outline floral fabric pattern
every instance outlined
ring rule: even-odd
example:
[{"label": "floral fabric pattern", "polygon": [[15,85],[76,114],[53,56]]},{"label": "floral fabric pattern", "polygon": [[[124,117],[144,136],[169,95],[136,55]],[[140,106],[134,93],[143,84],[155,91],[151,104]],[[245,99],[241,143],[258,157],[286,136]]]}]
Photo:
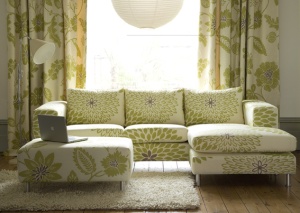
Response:
[{"label": "floral fabric pattern", "polygon": [[221,0],[223,1],[207,0],[201,0],[199,31],[198,68],[199,86],[204,90],[210,90],[230,88],[240,86],[244,89],[244,99],[256,99],[265,101],[274,105],[279,108],[280,99],[279,82],[280,84],[279,71],[279,5],[278,1],[243,1]]},{"label": "floral fabric pattern", "polygon": [[134,160],[137,161],[171,161],[169,160],[176,161],[184,161],[188,160],[188,157],[189,147],[188,143],[138,143],[134,145]]},{"label": "floral fabric pattern", "polygon": [[133,149],[131,141],[126,138],[94,137],[96,138],[90,138],[83,143],[64,144],[51,142],[45,142],[40,139],[35,139],[24,146],[18,151],[18,164],[19,180],[22,182],[75,182],[84,181],[88,182],[95,181],[127,181],[131,176],[133,165]]},{"label": "floral fabric pattern", "polygon": [[183,95],[183,90],[173,91],[136,91],[126,90],[125,93],[126,122],[126,126],[137,124],[174,124],[184,124],[183,105],[182,107]]},{"label": "floral fabric pattern", "polygon": [[258,174],[296,174],[296,159],[294,155],[289,152],[267,153],[262,152],[258,153],[245,153],[241,154],[237,153],[229,154],[214,154],[208,153],[210,154],[196,152],[191,149],[190,152],[190,163],[193,174]]},{"label": "floral fabric pattern", "polygon": [[185,104],[185,117],[186,125],[188,126],[196,124],[217,123],[244,123],[242,109],[242,88],[233,88],[217,91],[219,90],[207,91],[197,91],[185,90],[184,102]]},{"label": "floral fabric pattern", "polygon": [[[67,88],[83,88],[85,85],[85,57],[86,35],[86,14],[87,0],[66,0],[62,1],[52,0],[7,0],[7,13],[6,17],[7,23],[8,63],[8,122],[8,150],[6,154],[11,155],[15,155],[17,150],[24,144],[31,140],[32,130],[31,122],[33,123],[31,115],[33,114],[34,109],[47,102],[57,100],[66,100],[66,92]],[[27,37],[55,43],[55,54],[41,66],[34,63],[30,54],[30,42]],[[20,86],[20,95],[18,92],[18,67],[20,67],[22,74]],[[19,95],[21,100],[19,104],[16,101]],[[17,129],[21,125],[21,130]],[[21,55],[21,61],[18,60]]]},{"label": "floral fabric pattern", "polygon": [[125,121],[124,112],[124,90],[114,91],[97,91],[78,89],[70,89],[68,90],[67,121],[68,125],[75,124],[97,124],[110,123],[124,125]]},{"label": "floral fabric pattern", "polygon": [[186,141],[186,137],[187,131],[183,131],[182,135],[180,131],[175,129],[169,128],[133,128],[131,129],[125,129],[123,136],[131,139],[133,143],[141,143],[162,142],[184,142]]},{"label": "floral fabric pattern", "polygon": [[245,156],[240,156],[236,157],[232,156],[225,158],[226,163],[223,164],[224,173],[229,174],[241,174],[245,173],[252,174],[286,174],[291,173],[291,170],[295,164],[293,156],[289,154],[264,154],[266,155],[256,156],[254,158],[250,158]]},{"label": "floral fabric pattern", "polygon": [[106,175],[110,177],[111,176],[122,175],[128,168],[127,169],[128,158],[124,156],[118,150],[112,154],[110,154],[104,159],[101,162],[104,168],[104,172]]},{"label": "floral fabric pattern", "polygon": [[39,150],[35,155],[35,156],[33,160],[29,159],[24,159],[24,163],[27,169],[21,172],[19,172],[19,176],[25,177],[24,178],[24,182],[45,182],[56,181],[61,179],[61,174],[57,173],[59,169],[60,169],[62,164],[60,163],[54,163],[54,153],[52,153],[45,157],[43,155]]}]

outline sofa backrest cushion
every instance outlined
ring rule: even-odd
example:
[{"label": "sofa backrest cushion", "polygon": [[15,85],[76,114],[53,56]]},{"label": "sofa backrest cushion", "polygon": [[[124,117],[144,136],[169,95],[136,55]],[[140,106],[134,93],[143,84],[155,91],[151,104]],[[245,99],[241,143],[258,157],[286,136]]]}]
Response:
[{"label": "sofa backrest cushion", "polygon": [[179,124],[184,125],[183,98],[183,90],[163,91],[143,91],[125,90],[125,106],[126,122],[126,126],[137,124]]},{"label": "sofa backrest cushion", "polygon": [[68,89],[67,102],[67,125],[76,124],[118,124],[124,126],[125,122],[124,101],[124,90],[108,90],[110,91],[102,90],[96,90],[74,89]]},{"label": "sofa backrest cushion", "polygon": [[244,122],[242,107],[243,92],[241,87],[234,88],[226,89],[222,90],[202,91],[189,90],[185,90],[184,94],[185,112],[185,116],[186,126],[198,124],[219,123],[234,123],[243,124]]}]

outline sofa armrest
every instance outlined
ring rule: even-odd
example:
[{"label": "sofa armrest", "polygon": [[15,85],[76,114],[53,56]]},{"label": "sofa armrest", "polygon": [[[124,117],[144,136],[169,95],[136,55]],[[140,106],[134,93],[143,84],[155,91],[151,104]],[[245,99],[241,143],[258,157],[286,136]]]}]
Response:
[{"label": "sofa armrest", "polygon": [[62,116],[66,117],[67,107],[67,102],[65,101],[52,101],[47,103],[46,103],[35,109],[33,115],[33,138],[39,138],[40,136],[39,126],[38,123],[38,115],[40,114],[49,115]]},{"label": "sofa armrest", "polygon": [[244,100],[243,103],[243,107],[245,124],[255,127],[269,127],[278,128],[278,108],[272,104],[257,100]]}]

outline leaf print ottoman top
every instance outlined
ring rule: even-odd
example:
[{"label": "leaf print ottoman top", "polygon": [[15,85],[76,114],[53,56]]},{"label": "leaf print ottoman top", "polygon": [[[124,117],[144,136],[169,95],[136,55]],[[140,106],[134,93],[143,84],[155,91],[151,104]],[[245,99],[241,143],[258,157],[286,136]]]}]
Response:
[{"label": "leaf print ottoman top", "polygon": [[137,124],[177,124],[184,125],[183,100],[183,90],[165,91],[140,91],[126,90],[125,93],[126,122],[126,126]]},{"label": "leaf print ottoman top", "polygon": [[188,141],[192,149],[197,152],[214,153],[224,153],[247,152],[286,152],[295,151],[297,142],[295,137],[288,133],[282,130],[274,128],[264,127],[252,127],[247,125],[239,124],[201,124],[188,127]]},{"label": "leaf print ottoman top", "polygon": [[80,182],[109,181],[128,181],[131,176],[133,168],[133,145],[131,139],[122,137],[89,137],[88,140],[78,143],[62,143],[43,141],[39,138],[33,140],[27,143],[19,149],[17,157],[18,161],[18,175],[20,182]]},{"label": "leaf print ottoman top", "polygon": [[103,90],[99,91],[95,90],[73,89],[69,89],[67,99],[67,119],[68,125],[75,124],[118,124],[124,126],[125,122],[124,105],[124,90],[107,91]]}]

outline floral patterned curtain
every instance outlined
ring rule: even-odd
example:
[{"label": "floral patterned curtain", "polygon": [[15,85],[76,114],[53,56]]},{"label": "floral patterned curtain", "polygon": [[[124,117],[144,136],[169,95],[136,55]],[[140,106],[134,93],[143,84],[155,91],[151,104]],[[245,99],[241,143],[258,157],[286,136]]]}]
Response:
[{"label": "floral patterned curtain", "polygon": [[198,72],[201,89],[220,89],[241,86],[245,89],[245,99],[257,99],[266,101],[278,107],[280,102],[279,79],[279,20],[278,15],[279,11],[278,0],[201,0],[200,13],[199,38],[199,49]]},{"label": "floral patterned curtain", "polygon": [[[86,10],[87,4],[86,0],[7,0],[7,22],[8,56],[8,129],[8,155],[15,155],[20,146],[31,140],[31,122],[33,110],[42,104],[49,101],[56,100],[66,100],[66,88],[81,88],[85,86],[85,62],[86,40]],[[30,43],[27,37],[53,42],[56,47],[55,53],[53,57],[45,63],[41,65],[34,64],[30,55]],[[18,66],[20,63],[21,71],[20,93],[18,91]],[[22,101],[18,101],[19,93]]]}]

